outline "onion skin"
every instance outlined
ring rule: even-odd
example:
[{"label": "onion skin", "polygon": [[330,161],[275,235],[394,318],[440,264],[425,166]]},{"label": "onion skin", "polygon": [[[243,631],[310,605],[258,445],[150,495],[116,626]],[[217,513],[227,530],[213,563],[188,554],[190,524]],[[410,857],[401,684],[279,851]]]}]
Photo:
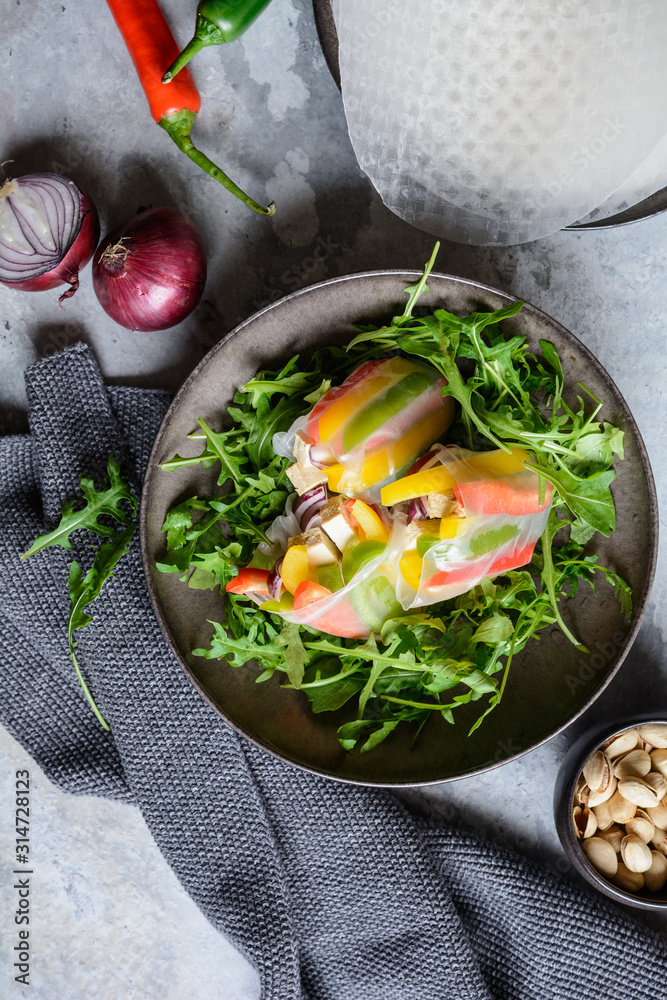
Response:
[{"label": "onion skin", "polygon": [[177,325],[193,311],[202,296],[206,279],[206,260],[202,240],[195,226],[176,209],[165,207],[155,207],[142,212],[115,229],[100,244],[93,258],[93,287],[100,303],[109,316],[126,329],[142,332],[164,330]]},{"label": "onion skin", "polygon": [[51,289],[66,284],[70,285],[69,289],[60,296],[59,301],[70,298],[79,288],[79,271],[91,260],[100,236],[100,226],[98,214],[95,205],[85,191],[70,178],[48,174],[26,175],[17,179],[21,182],[29,181],[31,177],[45,177],[54,176],[61,180],[69,181],[78,191],[81,199],[82,221],[78,232],[65,255],[57,265],[41,274],[25,280],[0,279],[0,283],[8,287],[24,291],[38,291]]}]

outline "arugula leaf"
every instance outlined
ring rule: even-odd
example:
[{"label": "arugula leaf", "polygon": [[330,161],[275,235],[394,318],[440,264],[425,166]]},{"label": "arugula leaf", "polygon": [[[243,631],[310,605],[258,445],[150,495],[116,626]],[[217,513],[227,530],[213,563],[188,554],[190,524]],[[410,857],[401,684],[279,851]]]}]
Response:
[{"label": "arugula leaf", "polygon": [[70,609],[68,620],[68,639],[70,654],[81,686],[100,724],[108,731],[109,727],[98,709],[82,676],[75,652],[77,644],[73,637],[74,630],[85,628],[93,619],[92,614],[87,613],[86,609],[100,593],[107,580],[113,578],[113,571],[121,558],[126,554],[137,527],[133,523],[122,531],[113,533],[114,537],[103,541],[97,550],[90,568],[84,577],[79,563],[75,560],[70,564],[69,577]]},{"label": "arugula leaf", "polygon": [[547,469],[527,461],[526,467],[553,484],[564,501],[579,519],[607,537],[615,527],[615,507],[609,486],[616,476],[614,469],[585,479],[576,476],[565,469]]},{"label": "arugula leaf", "polygon": [[[70,609],[68,619],[68,639],[69,651],[78,680],[93,711],[103,728],[108,731],[109,727],[99,710],[86,684],[76,657],[77,641],[73,638],[74,632],[87,626],[93,619],[86,609],[100,593],[107,580],[113,578],[113,572],[119,561],[127,552],[136,529],[129,513],[120,506],[124,501],[129,507],[132,515],[136,515],[138,503],[130,487],[121,474],[118,460],[110,453],[108,460],[108,480],[103,481],[101,489],[97,490],[91,477],[82,476],[80,482],[85,505],[78,509],[79,500],[68,500],[63,508],[58,526],[50,532],[39,536],[21,558],[25,559],[50,546],[57,545],[71,551],[72,547],[70,536],[75,529],[86,528],[105,539],[94,552],[93,562],[84,577],[79,561],[73,560],[69,568],[68,582],[70,599]],[[103,514],[119,523],[123,530],[119,531],[97,520]],[[179,537],[180,528],[176,528],[172,540]]]},{"label": "arugula leaf", "polygon": [[293,623],[288,623],[274,641],[278,647],[285,647],[284,659],[286,673],[293,688],[299,689],[304,675],[305,666],[310,658],[301,639],[299,626]]},{"label": "arugula leaf", "polygon": [[114,534],[114,529],[98,521],[99,516],[108,515],[123,525],[130,525],[130,515],[120,506],[124,501],[129,505],[132,514],[136,515],[137,501],[128,485],[122,477],[119,464],[111,453],[108,459],[108,481],[103,481],[102,488],[97,490],[92,479],[87,476],[82,476],[80,481],[81,489],[85,502],[84,507],[78,508],[79,500],[68,500],[63,507],[59,524],[51,531],[37,537],[27,551],[20,556],[23,560],[52,545],[59,545],[71,552],[72,548],[70,537],[71,532],[80,528],[85,528],[104,538],[111,538]]}]

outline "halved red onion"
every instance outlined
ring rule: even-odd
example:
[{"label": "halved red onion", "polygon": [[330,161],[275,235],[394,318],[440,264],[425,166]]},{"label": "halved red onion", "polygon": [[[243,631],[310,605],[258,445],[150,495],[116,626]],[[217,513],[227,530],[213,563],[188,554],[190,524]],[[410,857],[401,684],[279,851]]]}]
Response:
[{"label": "halved red onion", "polygon": [[73,295],[79,286],[78,272],[91,258],[99,238],[100,230],[96,208],[84,191],[71,179],[52,173],[35,173],[14,179],[8,178],[0,189],[0,281],[7,286],[27,291],[46,290],[68,282],[70,288],[60,296],[60,301]]},{"label": "halved red onion", "polygon": [[292,511],[296,518],[302,531],[306,530],[309,521],[319,512],[321,508],[327,501],[327,490],[325,484],[318,484],[296,499],[293,506]]}]

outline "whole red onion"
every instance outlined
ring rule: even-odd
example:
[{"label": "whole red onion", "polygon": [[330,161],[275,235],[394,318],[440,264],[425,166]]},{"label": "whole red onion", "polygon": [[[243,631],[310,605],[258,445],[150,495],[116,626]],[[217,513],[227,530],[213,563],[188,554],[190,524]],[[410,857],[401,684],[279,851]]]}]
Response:
[{"label": "whole red onion", "polygon": [[93,284],[97,297],[105,311],[121,326],[143,332],[163,330],[178,324],[190,314],[201,298],[206,280],[206,262],[204,248],[198,232],[192,223],[177,210],[167,207],[156,207],[144,211],[112,231],[100,244],[93,259]]},{"label": "whole red onion", "polygon": [[99,237],[99,220],[94,204],[80,187],[72,180],[55,173],[35,173],[14,179],[8,178],[0,189],[0,283],[25,291],[45,290],[67,283],[71,287],[59,297],[61,301],[73,295],[79,286],[78,272],[91,258]]}]

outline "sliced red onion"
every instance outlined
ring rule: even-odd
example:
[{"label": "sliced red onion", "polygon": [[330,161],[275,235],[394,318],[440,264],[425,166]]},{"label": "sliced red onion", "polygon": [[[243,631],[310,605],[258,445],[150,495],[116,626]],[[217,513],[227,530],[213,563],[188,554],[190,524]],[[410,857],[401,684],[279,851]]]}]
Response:
[{"label": "sliced red onion", "polygon": [[314,467],[321,470],[334,463],[334,458],[330,448],[321,444],[312,444],[309,449],[309,460]]},{"label": "sliced red onion", "polygon": [[430,450],[415,461],[408,471],[407,475],[411,475],[417,472],[436,466],[439,462],[439,457],[442,452],[446,450],[442,444],[436,443]]},{"label": "sliced red onion", "polygon": [[321,515],[319,510],[311,515],[303,526],[302,530],[306,531],[312,528],[320,527],[322,523]]},{"label": "sliced red onion", "polygon": [[70,287],[59,299],[69,298],[78,288],[78,272],[91,258],[99,237],[99,221],[94,204],[74,181],[54,173],[40,173],[7,180],[0,189],[0,283],[25,291],[46,290],[68,282]]},{"label": "sliced red onion", "polygon": [[277,600],[280,596],[282,585],[282,572],[283,558],[281,557],[277,562],[269,578],[269,591],[271,598],[276,599]]},{"label": "sliced red onion", "polygon": [[411,500],[408,511],[408,523],[412,522],[413,520],[424,519],[428,517],[428,512],[427,512],[423,497],[418,497]]},{"label": "sliced red onion", "polygon": [[327,501],[327,490],[325,484],[318,484],[299,497],[294,503],[292,512],[296,517],[302,531],[304,530],[307,523],[313,516],[319,512],[321,508]]}]

